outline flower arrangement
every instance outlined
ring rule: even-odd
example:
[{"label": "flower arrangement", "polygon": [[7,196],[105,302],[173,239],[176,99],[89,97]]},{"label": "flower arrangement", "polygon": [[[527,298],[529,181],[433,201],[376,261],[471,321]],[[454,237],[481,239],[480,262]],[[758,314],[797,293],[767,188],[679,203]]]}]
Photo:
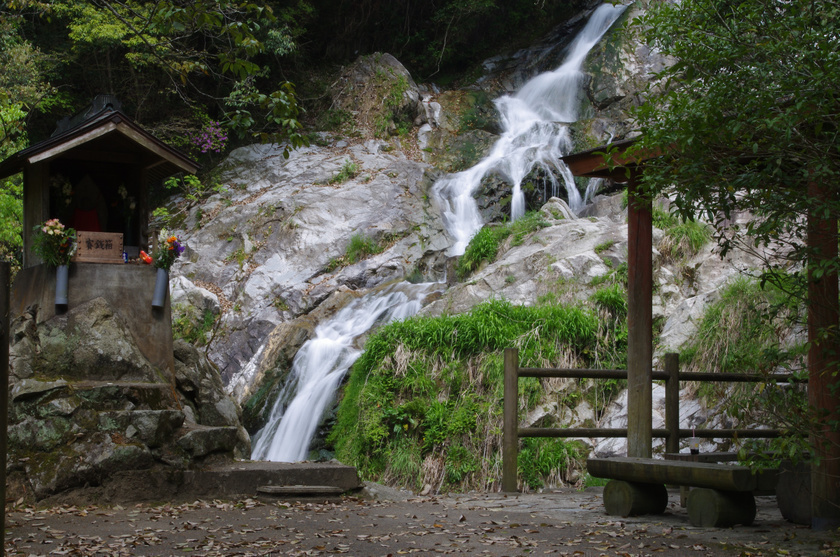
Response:
[{"label": "flower arrangement", "polygon": [[152,256],[154,266],[168,271],[174,262],[183,252],[186,248],[175,235],[169,235],[166,229],[163,229],[158,236],[158,245]]},{"label": "flower arrangement", "polygon": [[76,251],[76,230],[68,228],[57,219],[51,219],[34,227],[33,243],[32,248],[33,252],[42,258],[46,264],[53,266],[67,265]]}]

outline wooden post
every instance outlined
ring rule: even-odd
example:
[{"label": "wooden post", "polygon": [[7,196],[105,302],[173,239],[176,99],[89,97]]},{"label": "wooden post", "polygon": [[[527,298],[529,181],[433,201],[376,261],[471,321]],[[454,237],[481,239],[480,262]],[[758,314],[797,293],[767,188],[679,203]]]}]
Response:
[{"label": "wooden post", "polygon": [[[812,432],[811,442],[819,460],[811,466],[811,492],[812,528],[820,530],[840,528],[840,431],[832,430],[831,423],[837,424],[840,419],[840,364],[840,304],[838,300],[838,275],[836,267],[829,267],[838,261],[838,215],[826,215],[822,206],[832,193],[831,189],[812,182],[808,188],[809,197],[818,206],[809,208],[807,242],[810,251],[808,269],[808,325],[809,347],[808,357],[809,379],[808,389],[810,406],[818,415],[818,430]],[[824,274],[815,274],[818,269]]]},{"label": "wooden post", "polygon": [[518,349],[509,348],[504,351],[504,379],[503,454],[502,491],[507,492],[518,492],[517,485],[518,439]]},{"label": "wooden post", "polygon": [[628,347],[627,351],[628,367],[628,457],[650,458],[652,454],[652,257],[652,220],[650,200],[640,194],[639,179],[640,171],[633,169],[628,184]]},{"label": "wooden post", "polygon": [[679,429],[680,425],[679,414],[680,402],[679,357],[679,353],[667,353],[665,356],[665,371],[668,376],[666,381],[665,408],[665,427],[668,432],[668,436],[666,440],[666,453],[679,453],[679,447],[680,438]]},{"label": "wooden post", "polygon": [[8,389],[9,379],[9,343],[10,339],[9,324],[10,300],[10,264],[6,262],[0,262],[0,377],[0,417],[0,455],[2,459],[2,482],[0,482],[0,501],[2,509],[0,513],[0,555],[5,555],[4,549],[5,545],[5,522],[6,478],[7,446]]}]

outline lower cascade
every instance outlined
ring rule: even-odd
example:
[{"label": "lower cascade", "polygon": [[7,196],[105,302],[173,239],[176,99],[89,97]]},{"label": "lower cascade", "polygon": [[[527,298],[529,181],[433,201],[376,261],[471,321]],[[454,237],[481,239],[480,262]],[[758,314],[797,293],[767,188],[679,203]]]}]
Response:
[{"label": "lower cascade", "polygon": [[306,460],[312,438],[325,410],[332,401],[339,386],[347,371],[362,353],[353,342],[373,327],[409,317],[417,313],[422,306],[422,299],[441,285],[437,283],[414,284],[402,282],[371,293],[352,302],[330,319],[318,325],[313,338],[305,343],[295,356],[289,378],[275,402],[265,427],[258,431],[253,440],[252,459],[280,462],[297,462]]}]

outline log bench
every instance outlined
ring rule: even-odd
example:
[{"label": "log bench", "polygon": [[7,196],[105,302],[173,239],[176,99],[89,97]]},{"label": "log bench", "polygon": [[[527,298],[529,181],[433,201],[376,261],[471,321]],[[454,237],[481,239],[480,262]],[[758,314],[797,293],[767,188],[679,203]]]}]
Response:
[{"label": "log bench", "polygon": [[756,507],[753,492],[759,489],[766,489],[775,479],[776,471],[765,471],[759,475],[747,467],[715,463],[660,460],[656,459],[625,457],[609,458],[591,458],[587,460],[587,469],[591,476],[610,480],[605,487],[603,497],[607,514],[624,517],[643,514],[659,514],[665,511],[668,500],[666,485],[688,486],[694,488],[689,492],[686,504],[691,525],[705,527],[726,527],[738,524],[751,525],[755,517]]},{"label": "log bench", "polygon": [[[665,460],[675,460],[710,463],[733,462],[739,460],[739,454],[735,452],[704,452],[695,454],[682,452],[683,453],[664,453]],[[775,495],[777,471],[773,469],[772,473],[759,473],[757,479],[758,484],[756,488],[753,492],[753,495]],[[688,495],[692,486],[683,486],[680,486],[680,503],[681,507],[686,507]],[[756,456],[754,453],[749,456]]]}]

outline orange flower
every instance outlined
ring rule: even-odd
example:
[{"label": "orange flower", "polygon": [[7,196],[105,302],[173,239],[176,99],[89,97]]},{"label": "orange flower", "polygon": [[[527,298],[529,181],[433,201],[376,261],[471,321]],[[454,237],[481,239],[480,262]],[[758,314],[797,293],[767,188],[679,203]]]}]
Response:
[{"label": "orange flower", "polygon": [[171,244],[177,241],[177,237],[173,235],[166,241]]}]

